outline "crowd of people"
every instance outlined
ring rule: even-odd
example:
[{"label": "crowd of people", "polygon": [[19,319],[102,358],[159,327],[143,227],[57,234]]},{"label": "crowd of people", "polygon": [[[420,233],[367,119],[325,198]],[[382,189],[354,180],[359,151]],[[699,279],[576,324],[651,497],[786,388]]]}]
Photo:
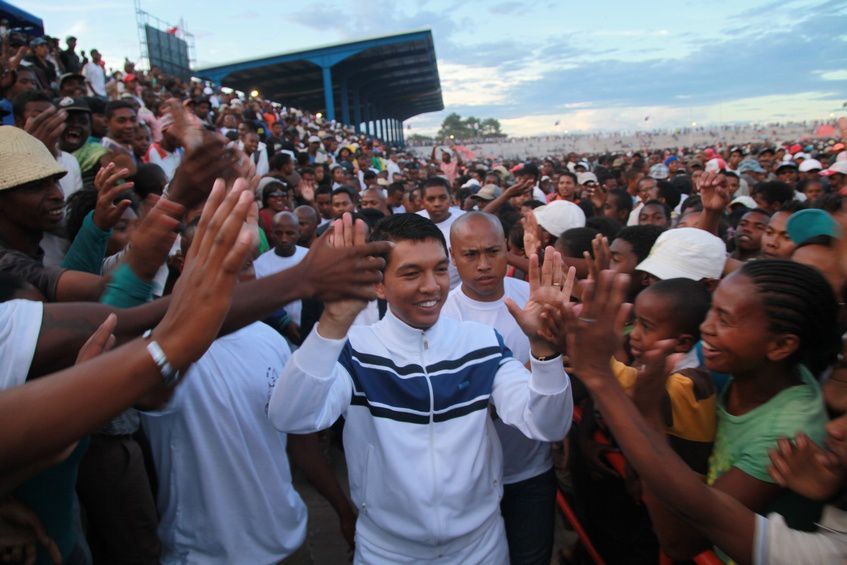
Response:
[{"label": "crowd of people", "polygon": [[[835,563],[847,558],[847,375],[845,334],[847,119],[838,120],[837,137],[812,145],[695,146],[620,153],[527,156],[519,161],[468,158],[449,142],[420,157],[322,116],[131,65],[107,76],[98,51],[78,57],[75,41],[5,39],[2,54],[0,150],[0,325],[0,557],[4,563],[310,563],[306,506],[291,481],[293,465],[332,506],[356,563],[643,563],[722,560],[743,563]],[[331,434],[342,443],[350,485],[340,484],[321,447],[321,434]],[[562,509],[579,542],[554,554],[555,509]]]}]

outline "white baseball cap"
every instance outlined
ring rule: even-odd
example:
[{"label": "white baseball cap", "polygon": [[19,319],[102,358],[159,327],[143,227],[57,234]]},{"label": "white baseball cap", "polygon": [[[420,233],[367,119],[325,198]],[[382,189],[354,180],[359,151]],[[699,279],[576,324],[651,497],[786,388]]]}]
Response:
[{"label": "white baseball cap", "polygon": [[584,227],[586,223],[586,218],[584,213],[579,206],[569,201],[557,200],[545,205],[535,208],[533,212],[538,223],[541,227],[552,235],[558,237],[566,231],[573,228]]},{"label": "white baseball cap", "polygon": [[597,177],[594,173],[590,172],[583,172],[581,173],[577,173],[577,182],[579,185],[583,185],[587,182],[593,182],[597,183],[598,181]]},{"label": "white baseball cap", "polygon": [[820,172],[821,175],[828,176],[832,175],[837,174],[847,175],[847,160],[841,160],[833,163],[829,168],[824,170]]},{"label": "white baseball cap", "polygon": [[808,172],[814,170],[821,170],[823,167],[820,161],[811,158],[807,158],[799,165],[798,170],[801,172]]},{"label": "white baseball cap", "polygon": [[683,278],[698,281],[704,279],[720,279],[726,260],[726,246],[720,238],[704,230],[697,228],[677,228],[666,231],[659,236],[646,259],[637,265],[636,269],[652,275],[661,280],[676,278]]}]

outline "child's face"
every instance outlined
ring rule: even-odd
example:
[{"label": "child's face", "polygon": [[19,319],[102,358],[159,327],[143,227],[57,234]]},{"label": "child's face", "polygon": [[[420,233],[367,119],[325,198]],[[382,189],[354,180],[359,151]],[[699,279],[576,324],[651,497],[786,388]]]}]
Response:
[{"label": "child's face", "polygon": [[648,288],[641,292],[638,296],[635,303],[635,320],[633,329],[630,335],[630,348],[635,361],[639,363],[644,352],[649,350],[657,341],[674,338],[679,339],[675,351],[683,353],[691,349],[692,342],[691,335],[686,339],[682,337],[673,320],[673,309],[666,298]]}]

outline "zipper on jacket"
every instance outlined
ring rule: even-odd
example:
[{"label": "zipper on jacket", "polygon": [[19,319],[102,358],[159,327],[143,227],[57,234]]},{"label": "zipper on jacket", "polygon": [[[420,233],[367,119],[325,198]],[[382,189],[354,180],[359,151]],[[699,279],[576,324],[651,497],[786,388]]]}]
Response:
[{"label": "zipper on jacket", "polygon": [[439,545],[441,541],[441,531],[439,515],[437,510],[440,503],[440,498],[438,493],[435,457],[434,422],[434,390],[426,366],[426,361],[424,353],[428,350],[429,344],[426,336],[422,331],[421,352],[421,366],[425,376],[428,388],[430,399],[429,430],[429,448],[430,460],[433,484],[433,492],[435,500],[435,506],[433,514],[435,523],[434,532],[435,544]]}]

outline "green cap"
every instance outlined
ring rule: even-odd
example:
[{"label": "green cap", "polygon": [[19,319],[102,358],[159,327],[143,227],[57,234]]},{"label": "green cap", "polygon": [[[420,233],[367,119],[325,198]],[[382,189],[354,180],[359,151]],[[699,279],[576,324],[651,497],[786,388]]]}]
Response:
[{"label": "green cap", "polygon": [[795,244],[799,245],[815,237],[822,236],[828,236],[833,238],[840,239],[842,235],[842,229],[833,216],[821,209],[805,209],[792,214],[787,221],[787,231],[791,239]]}]

